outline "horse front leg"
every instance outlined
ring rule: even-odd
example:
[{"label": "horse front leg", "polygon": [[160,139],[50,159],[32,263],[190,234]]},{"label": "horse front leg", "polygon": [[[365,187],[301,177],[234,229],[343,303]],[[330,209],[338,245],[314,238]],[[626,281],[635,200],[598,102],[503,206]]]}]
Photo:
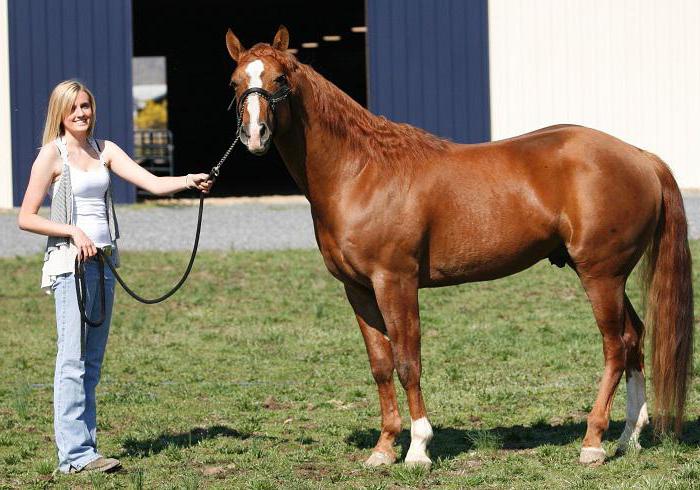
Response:
[{"label": "horse front leg", "polygon": [[406,391],[411,418],[411,443],[404,462],[410,465],[430,466],[432,462],[425,451],[433,436],[432,428],[428,420],[420,384],[421,368],[420,345],[420,328],[418,298],[418,282],[416,277],[409,275],[398,275],[387,273],[379,273],[372,278],[376,299],[384,321],[391,344],[395,367],[402,385]]},{"label": "horse front leg", "polygon": [[363,336],[369,359],[371,371],[377,385],[381,410],[381,433],[378,441],[371,455],[364,463],[368,466],[377,466],[391,464],[397,459],[394,447],[395,440],[401,429],[401,422],[393,379],[394,365],[393,355],[390,342],[386,336],[386,328],[372,291],[347,285],[345,287],[348,299],[354,311]]}]

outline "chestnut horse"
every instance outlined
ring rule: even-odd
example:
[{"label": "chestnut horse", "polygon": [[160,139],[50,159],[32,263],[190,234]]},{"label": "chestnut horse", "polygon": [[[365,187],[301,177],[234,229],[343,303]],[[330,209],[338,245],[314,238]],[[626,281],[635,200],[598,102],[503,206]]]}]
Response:
[{"label": "chestnut horse", "polygon": [[[646,251],[648,260],[648,324],[653,326],[652,357],[656,428],[680,431],[692,359],[693,315],[691,265],[685,214],[680,191],[668,167],[656,156],[603,133],[583,127],[567,125],[554,126],[502,141],[467,145],[442,140],[416,128],[372,115],[322,76],[287,52],[289,33],[281,26],[271,44],[258,44],[246,51],[230,29],[226,35],[227,50],[237,66],[231,77],[242,114],[241,140],[253,154],[263,154],[273,141],[292,176],[309,201],[318,246],[329,272],[342,282],[364,338],[372,373],[378,387],[382,419],[380,437],[366,465],[380,465],[395,462],[394,441],[402,426],[392,377],[395,369],[406,393],[411,417],[411,443],[405,458],[406,464],[431,465],[426,449],[433,435],[422,396],[418,289],[500,278],[523,270],[545,258],[576,271],[589,299],[602,337],[605,365],[596,400],[589,415],[580,456],[581,463],[601,463],[606,457],[600,442],[608,425],[613,396],[624,370],[627,384],[626,425],[617,450],[639,447],[639,433],[648,422],[643,359],[644,326],[624,291],[627,278]],[[287,96],[274,101],[270,94],[281,93]]]}]

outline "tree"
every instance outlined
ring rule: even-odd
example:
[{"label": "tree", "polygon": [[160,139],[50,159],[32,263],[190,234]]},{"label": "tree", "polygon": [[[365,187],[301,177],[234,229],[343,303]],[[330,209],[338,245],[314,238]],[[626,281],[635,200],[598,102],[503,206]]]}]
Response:
[{"label": "tree", "polygon": [[137,112],[137,114],[134,119],[135,126],[139,129],[167,129],[167,100],[163,100],[160,102],[149,100],[143,108]]}]

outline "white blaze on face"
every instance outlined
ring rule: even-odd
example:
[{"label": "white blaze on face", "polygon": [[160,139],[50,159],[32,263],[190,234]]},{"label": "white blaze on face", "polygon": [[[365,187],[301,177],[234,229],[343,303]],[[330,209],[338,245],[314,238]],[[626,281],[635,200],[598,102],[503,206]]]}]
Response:
[{"label": "white blaze on face", "polygon": [[[249,117],[248,132],[250,139],[248,143],[250,149],[255,149],[261,147],[260,134],[260,103],[259,98],[255,93],[247,98],[246,102],[246,106]],[[262,88],[262,74],[264,70],[264,63],[260,60],[256,60],[251,62],[246,66],[245,71],[249,78],[248,88]]]}]

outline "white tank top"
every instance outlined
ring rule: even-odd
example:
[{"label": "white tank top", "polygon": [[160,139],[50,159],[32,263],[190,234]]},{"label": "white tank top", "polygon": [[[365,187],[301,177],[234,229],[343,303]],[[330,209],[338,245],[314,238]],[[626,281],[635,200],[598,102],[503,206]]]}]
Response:
[{"label": "white tank top", "polygon": [[74,199],[73,218],[73,223],[82,230],[94,243],[98,247],[103,247],[111,244],[105,201],[105,196],[109,183],[108,171],[102,164],[97,170],[84,171],[70,165],[72,190]]},{"label": "white tank top", "polygon": [[[66,157],[70,172],[72,191],[74,201],[72,221],[74,225],[81,229],[93,242],[98,247],[104,247],[112,244],[107,216],[105,197],[109,184],[109,172],[100,154],[100,168],[88,171],[84,171],[71,165]],[[61,141],[63,151],[65,151],[65,143]]]}]

